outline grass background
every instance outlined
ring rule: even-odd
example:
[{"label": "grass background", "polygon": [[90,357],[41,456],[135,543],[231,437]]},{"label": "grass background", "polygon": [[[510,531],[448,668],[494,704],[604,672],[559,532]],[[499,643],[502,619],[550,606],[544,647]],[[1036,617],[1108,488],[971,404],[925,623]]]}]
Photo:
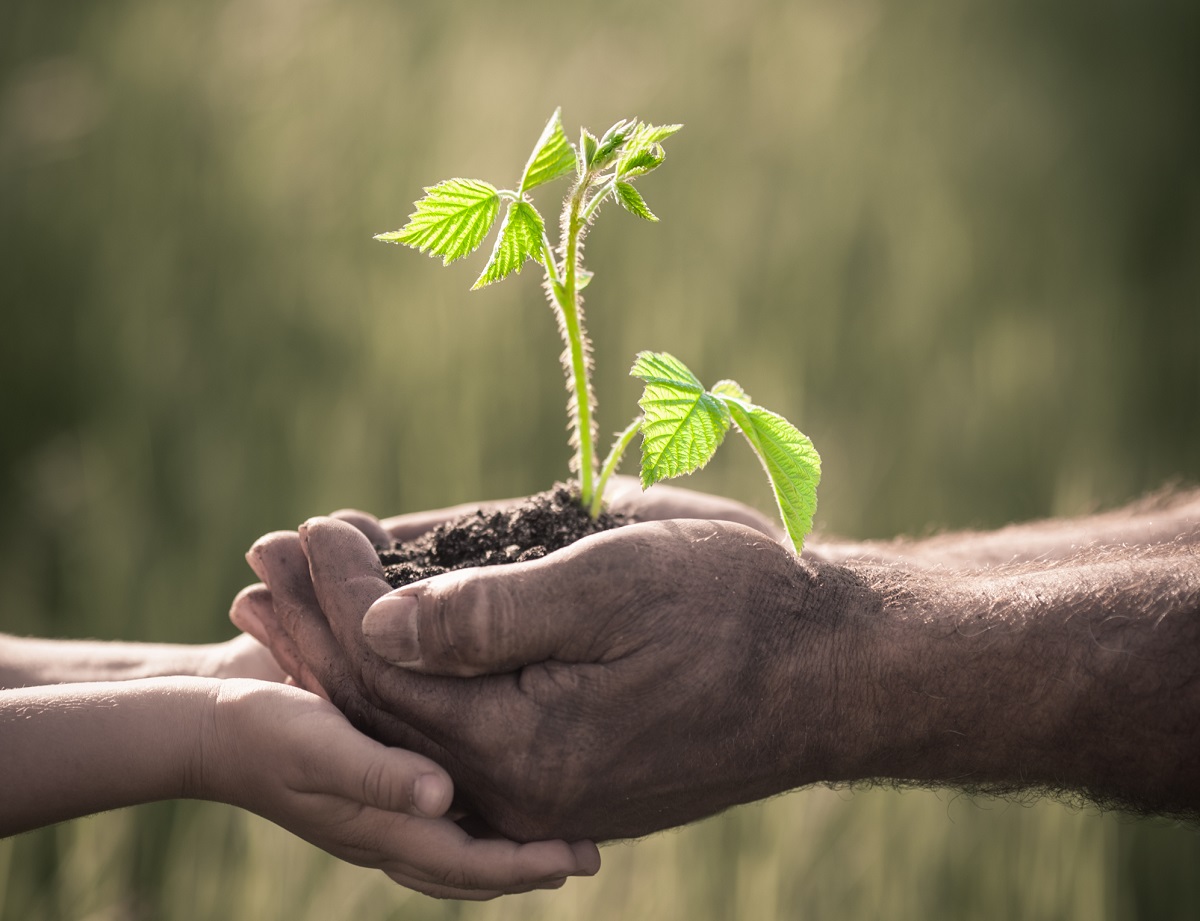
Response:
[{"label": "grass background", "polygon": [[[556,331],[531,272],[483,293],[467,293],[484,257],[452,270],[369,237],[402,224],[422,186],[454,174],[513,183],[550,111],[600,130],[624,115],[686,123],[663,169],[640,186],[662,223],[651,227],[610,208],[589,239],[589,317],[596,344],[601,431],[623,427],[638,393],[625,373],[637,349],[670,349],[709,382],[729,375],[811,434],[826,462],[817,524],[828,533],[874,537],[1089,511],[1200,473],[1200,105],[1200,7],[1187,0],[1125,3],[815,0],[403,3],[362,0],[9,2],[0,8],[0,629],[15,633],[189,642],[228,637],[227,602],[251,577],[240,556],[258,534],[348,504],[387,513],[540,490],[564,473],[567,456]],[[257,818],[210,804],[163,804],[83,820],[0,842],[0,916],[6,919],[375,918],[1195,918],[1200,912],[1197,832],[1044,803],[1013,805],[937,793],[803,791],[633,845],[607,847],[603,875],[556,892],[477,906],[438,903],[393,887],[379,874],[339,864]],[[769,494],[749,451],[731,446],[692,484],[769,508]]]}]

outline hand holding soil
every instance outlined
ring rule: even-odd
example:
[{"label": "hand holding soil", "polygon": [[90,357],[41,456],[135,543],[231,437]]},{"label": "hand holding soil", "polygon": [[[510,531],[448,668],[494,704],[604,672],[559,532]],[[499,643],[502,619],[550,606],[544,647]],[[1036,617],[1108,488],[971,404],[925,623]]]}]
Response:
[{"label": "hand holding soil", "polygon": [[756,531],[731,523],[691,520],[640,523],[600,533],[534,562],[450,573],[390,592],[374,548],[359,529],[336,519],[313,519],[302,531],[269,536],[255,546],[256,567],[271,589],[254,589],[263,605],[255,629],[291,673],[322,688],[358,727],[384,741],[417,750],[448,768],[466,808],[516,839],[636,836],[808,783],[878,780],[997,793],[1049,793],[1134,811],[1192,817],[1200,815],[1200,787],[1191,768],[1200,752],[1200,628],[1200,495],[1192,492],[1089,518],[1014,526],[988,534],[945,535],[922,541],[819,545],[802,561]]},{"label": "hand holding soil", "polygon": [[[448,768],[466,804],[496,829],[520,840],[550,837],[607,839],[639,836],[824,776],[815,747],[808,748],[810,773],[796,776],[797,734],[833,729],[830,613],[822,606],[830,591],[784,547],[743,525],[694,520],[642,523],[595,535],[541,560],[511,566],[466,570],[425,582],[417,604],[422,651],[438,653],[422,666],[458,675],[503,672],[468,682],[394,667],[367,644],[362,620],[373,602],[390,591],[371,543],[347,523],[327,518],[311,520],[299,535],[276,533],[255,544],[256,568],[270,587],[276,616],[265,637],[306,670],[356,725],[385,742],[422,752]],[[378,643],[391,658],[408,654],[387,630]],[[390,612],[382,607],[371,617],[386,627]]]}]

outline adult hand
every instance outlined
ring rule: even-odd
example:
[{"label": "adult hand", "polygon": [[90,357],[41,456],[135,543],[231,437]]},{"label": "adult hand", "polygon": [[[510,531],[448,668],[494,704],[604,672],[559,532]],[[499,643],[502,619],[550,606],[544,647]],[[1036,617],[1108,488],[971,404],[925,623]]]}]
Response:
[{"label": "adult hand", "polygon": [[834,774],[835,695],[837,612],[860,589],[831,572],[819,574],[761,533],[738,524],[694,520],[645,523],[595,535],[535,562],[450,573],[391,593],[369,540],[345,521],[313,518],[297,535],[271,534],[255,545],[249,558],[273,597],[270,629],[357,726],[388,742],[423,751],[448,768],[466,802],[495,828],[519,840],[548,837],[609,839],[642,835]]},{"label": "adult hand", "polygon": [[381,869],[396,882],[435,897],[481,899],[538,888],[558,888],[569,874],[595,870],[600,862],[593,845],[570,846],[560,841],[520,845],[504,840],[477,840],[444,815],[451,803],[453,785],[444,771],[425,757],[379,744],[356,731],[332,705],[299,689],[237,679],[219,684],[192,793],[252,810],[334,855],[355,864]]},{"label": "adult hand", "polygon": [[[735,500],[659,483],[643,491],[637,478],[619,475],[611,478],[605,490],[606,510],[640,522],[685,518],[720,520],[744,524],[778,540],[783,538],[783,532],[772,520],[758,511]],[[394,516],[380,520],[359,510],[340,510],[332,515],[357,526],[379,547],[392,539],[404,541],[413,539],[446,522],[481,509],[485,511],[504,510],[525,501],[523,497],[505,500],[469,503],[441,509]]]},{"label": "adult hand", "polygon": [[[606,489],[606,509],[639,522],[679,519],[704,519],[737,523],[753,528],[777,541],[785,539],[781,529],[762,513],[736,500],[663,484],[643,490],[637,478],[619,475],[611,478]],[[234,624],[272,653],[280,668],[297,684],[316,694],[325,695],[325,690],[297,649],[294,640],[280,626],[272,611],[272,596],[265,584],[256,582],[242,590],[231,605],[230,617]],[[340,509],[329,516],[353,525],[378,549],[388,548],[394,540],[405,541],[417,538],[440,525],[480,510],[487,512],[508,509],[526,500],[522,498],[471,503],[379,519],[369,513],[355,509]]]}]

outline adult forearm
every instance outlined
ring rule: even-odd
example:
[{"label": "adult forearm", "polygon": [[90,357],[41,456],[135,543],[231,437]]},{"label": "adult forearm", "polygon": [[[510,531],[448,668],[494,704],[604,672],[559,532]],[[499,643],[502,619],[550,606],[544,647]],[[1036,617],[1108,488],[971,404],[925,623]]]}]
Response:
[{"label": "adult forearm", "polygon": [[1200,546],[1200,490],[1155,495],[1125,508],[1099,514],[1069,519],[1054,519],[1009,525],[996,531],[947,533],[920,539],[906,538],[884,541],[851,542],[838,540],[814,541],[809,555],[820,561],[835,563],[869,562],[930,568],[979,569],[1016,563],[1064,561],[1108,548],[1148,548],[1166,546]]},{"label": "adult forearm", "polygon": [[1200,553],[1194,547],[1165,545],[1150,551],[1092,553],[1066,565],[1028,565],[985,574],[940,574],[875,566],[852,569],[875,603],[849,619],[841,633],[862,646],[853,660],[863,664],[851,708],[861,722],[859,738],[867,741],[844,780],[879,778],[985,790],[1042,789],[1072,794],[1134,810],[1189,815],[1200,814],[1200,778],[1193,768],[1200,756]]},{"label": "adult forearm", "polygon": [[118,807],[189,795],[198,766],[198,746],[219,682],[207,679],[166,678],[119,682],[74,684],[0,691],[0,835],[6,836],[47,824]]}]

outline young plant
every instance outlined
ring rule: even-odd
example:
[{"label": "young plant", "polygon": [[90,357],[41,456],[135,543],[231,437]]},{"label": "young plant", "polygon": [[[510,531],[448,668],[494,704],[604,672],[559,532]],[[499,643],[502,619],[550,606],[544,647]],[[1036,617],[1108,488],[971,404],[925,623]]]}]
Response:
[{"label": "young plant", "polygon": [[[591,385],[592,347],[585,328],[581,293],[593,277],[583,266],[583,241],[602,203],[609,199],[645,221],[658,221],[633,183],[660,166],[665,157],[663,142],[683,126],[655,126],[632,118],[619,121],[598,137],[583,128],[577,145],[568,141],[557,109],[537,142],[515,189],[501,189],[481,180],[453,178],[427,188],[403,229],[375,236],[381,241],[403,244],[442,259],[446,266],[481,247],[505,202],[506,211],[488,261],[471,290],[481,288],[520,271],[528,259],[540,264],[544,272],[544,287],[565,344],[562,360],[569,394],[568,408],[573,454],[570,469],[579,477],[580,501],[593,517],[600,513],[605,486],[638,430],[643,434],[641,477],[643,489],[661,480],[697,470],[707,464],[731,426],[745,434],[768,474],[785,528],[797,553],[812,526],[821,461],[811,441],[782,417],[754,404],[736,382],[721,381],[708,391],[680,361],[667,353],[639,352],[630,374],[645,382],[640,415],[621,431],[604,461],[597,466],[595,446],[595,402]],[[557,246],[552,246],[542,217],[528,196],[532,189],[570,174],[575,176],[562,205]]]}]

